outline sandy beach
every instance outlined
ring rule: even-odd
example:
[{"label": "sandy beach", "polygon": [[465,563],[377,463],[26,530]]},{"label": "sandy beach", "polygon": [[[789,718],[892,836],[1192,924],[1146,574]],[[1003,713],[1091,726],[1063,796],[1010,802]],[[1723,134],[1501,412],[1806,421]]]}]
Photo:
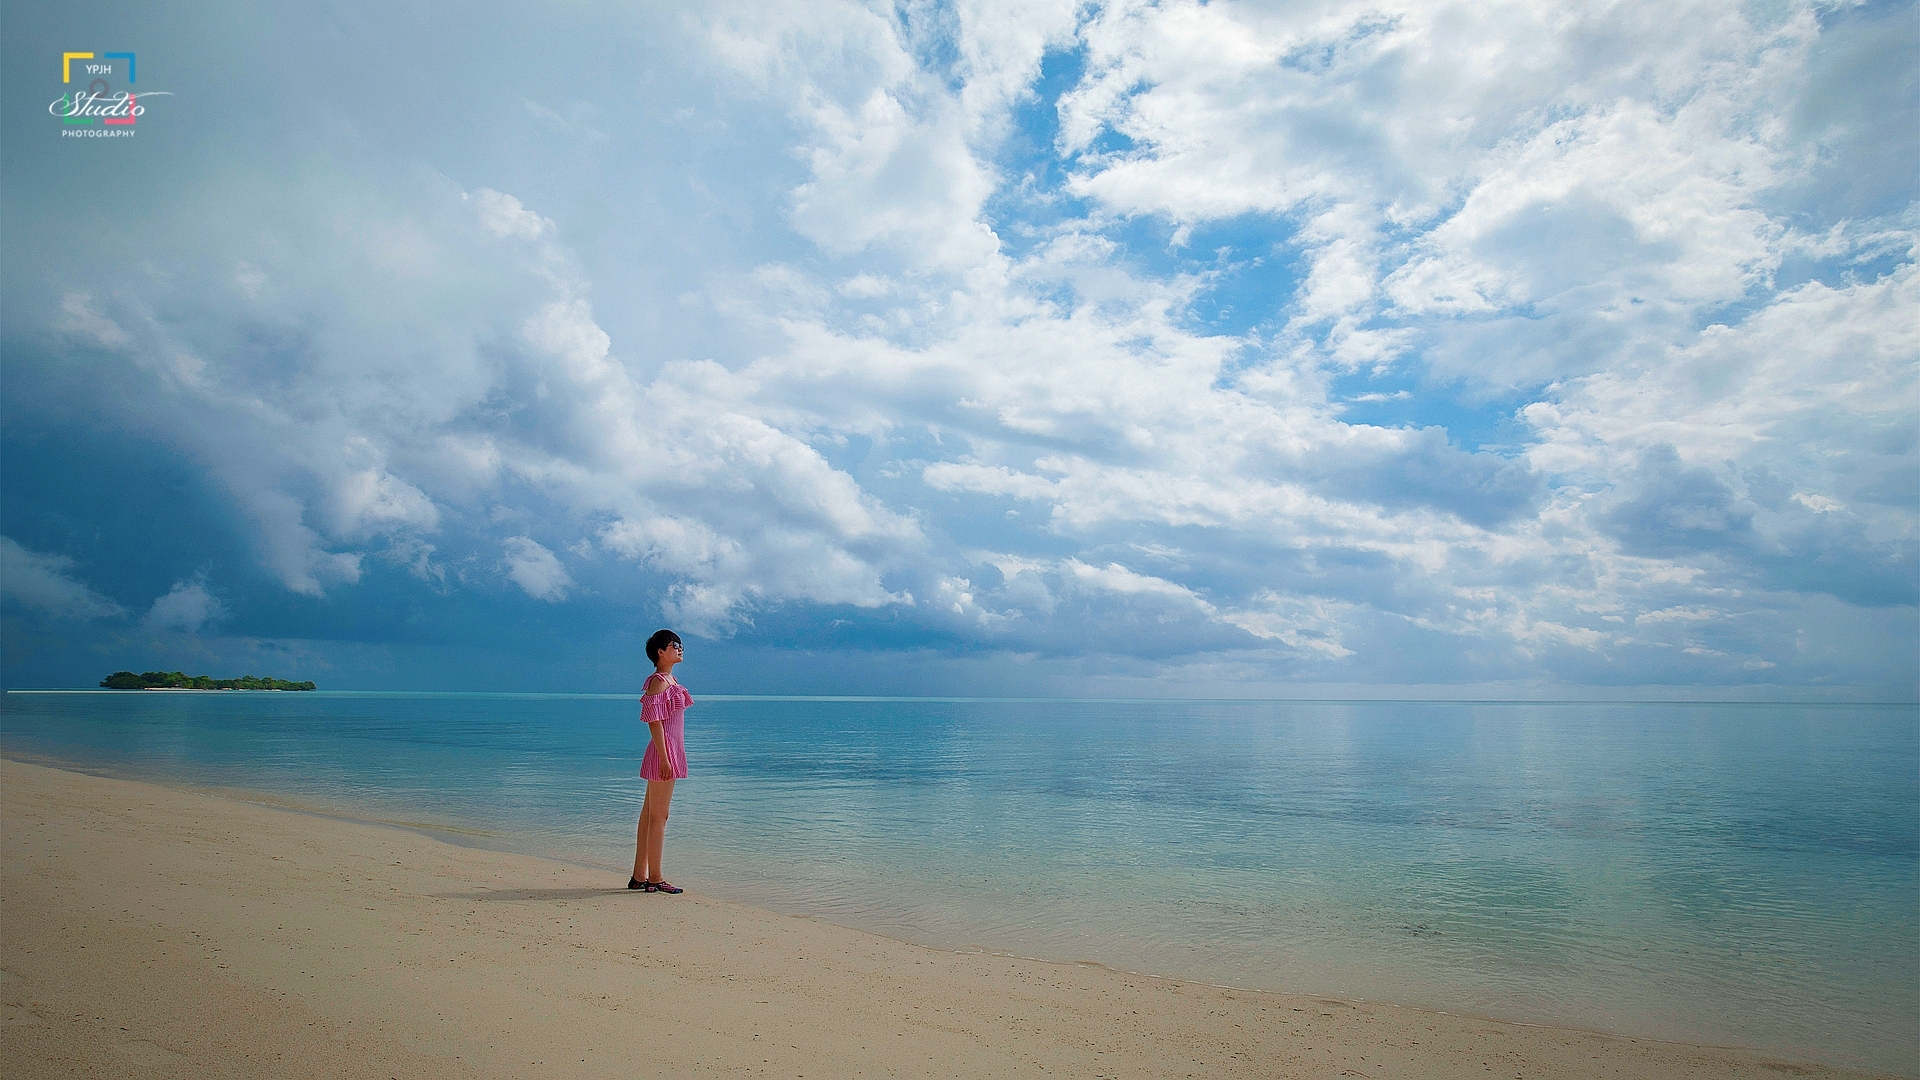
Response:
[{"label": "sandy beach", "polygon": [[1673,1044],[1371,1004],[1224,989],[1079,964],[945,952],[699,895],[657,896],[629,891],[611,874],[538,858],[455,846],[401,828],[329,818],[236,799],[0,761],[4,832],[0,876],[0,1074],[22,1077],[593,1077],[678,1076],[1477,1077],[1690,1078],[1870,1075],[1741,1050]]}]

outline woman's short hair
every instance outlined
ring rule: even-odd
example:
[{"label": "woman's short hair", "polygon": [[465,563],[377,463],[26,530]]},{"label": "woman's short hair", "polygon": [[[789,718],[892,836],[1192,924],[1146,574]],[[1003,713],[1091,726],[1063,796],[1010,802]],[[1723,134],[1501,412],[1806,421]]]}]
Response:
[{"label": "woman's short hair", "polygon": [[645,645],[645,652],[650,662],[657,664],[660,651],[671,644],[678,644],[682,642],[677,634],[667,629],[659,629],[647,641]]}]

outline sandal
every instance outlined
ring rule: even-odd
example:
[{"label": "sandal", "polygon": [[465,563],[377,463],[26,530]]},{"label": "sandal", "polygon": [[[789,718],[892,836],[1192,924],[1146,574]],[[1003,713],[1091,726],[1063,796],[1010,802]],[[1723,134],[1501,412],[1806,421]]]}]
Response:
[{"label": "sandal", "polygon": [[652,891],[671,894],[679,894],[685,891],[682,888],[674,886],[664,881],[652,883]]}]

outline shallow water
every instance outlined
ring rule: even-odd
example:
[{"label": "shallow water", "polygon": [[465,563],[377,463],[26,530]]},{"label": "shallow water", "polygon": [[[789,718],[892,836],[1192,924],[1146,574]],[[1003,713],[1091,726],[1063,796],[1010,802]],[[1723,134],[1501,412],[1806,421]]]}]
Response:
[{"label": "shallow water", "polygon": [[[1239,986],[1324,993],[1681,1040],[1747,1045],[1908,1074],[1920,1073],[1920,713],[1907,706],[702,699],[688,715],[691,776],[675,793],[668,870],[715,893],[932,944],[1082,960]],[[448,694],[13,694],[0,701],[0,750],[124,776],[262,791],[341,813],[414,823],[476,842],[567,857],[625,875],[641,787],[635,773],[644,738],[632,697]]]}]

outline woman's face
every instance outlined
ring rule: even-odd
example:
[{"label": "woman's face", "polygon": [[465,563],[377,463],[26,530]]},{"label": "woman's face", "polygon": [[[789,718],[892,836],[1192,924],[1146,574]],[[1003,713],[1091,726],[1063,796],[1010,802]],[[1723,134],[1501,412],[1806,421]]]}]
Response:
[{"label": "woman's face", "polygon": [[684,657],[684,646],[678,642],[670,642],[659,649],[660,662],[670,667],[682,661]]}]

